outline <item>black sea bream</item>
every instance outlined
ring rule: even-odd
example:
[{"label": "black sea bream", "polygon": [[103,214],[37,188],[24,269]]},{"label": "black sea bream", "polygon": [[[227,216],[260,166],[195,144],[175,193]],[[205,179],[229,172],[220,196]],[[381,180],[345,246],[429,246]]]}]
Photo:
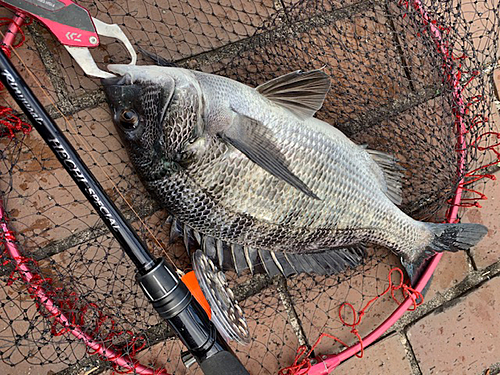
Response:
[{"label": "black sea bream", "polygon": [[265,83],[255,89],[228,78],[174,67],[111,65],[110,70],[122,76],[103,81],[116,126],[127,149],[131,160],[146,187],[174,218],[173,228],[194,236],[204,251],[226,268],[255,270],[262,265],[270,276],[280,272],[286,275],[303,272],[322,274],[333,274],[362,262],[365,244],[377,244],[389,248],[400,257],[412,277],[424,260],[437,251],[467,249],[476,244],[488,231],[484,226],[477,224],[433,224],[416,221],[396,207],[401,201],[401,169],[391,156],[355,144],[333,126],[312,117],[322,104],[330,85],[330,79],[323,71],[294,72]]}]

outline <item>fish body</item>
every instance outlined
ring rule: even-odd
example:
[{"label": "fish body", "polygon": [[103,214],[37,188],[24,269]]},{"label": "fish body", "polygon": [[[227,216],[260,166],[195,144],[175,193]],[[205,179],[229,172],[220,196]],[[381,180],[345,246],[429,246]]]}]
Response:
[{"label": "fish body", "polygon": [[484,236],[486,228],[477,224],[440,225],[416,221],[396,207],[401,201],[401,169],[393,157],[355,144],[333,126],[312,116],[319,109],[330,86],[330,78],[320,71],[294,72],[271,81],[255,89],[228,78],[200,72],[171,67],[114,65],[109,68],[123,77],[103,81],[118,131],[128,150],[131,160],[148,190],[174,217],[178,228],[186,238],[192,232],[207,253],[227,268],[250,269],[261,263],[269,274],[302,272],[332,274],[362,262],[365,244],[377,244],[388,248],[400,256],[410,274],[414,275],[425,259],[436,252],[469,248]]}]

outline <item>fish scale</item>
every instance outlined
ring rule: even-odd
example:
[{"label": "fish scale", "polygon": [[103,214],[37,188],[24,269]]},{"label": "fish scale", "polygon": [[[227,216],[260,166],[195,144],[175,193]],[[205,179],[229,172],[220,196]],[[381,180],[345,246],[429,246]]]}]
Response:
[{"label": "fish scale", "polygon": [[[268,274],[299,272],[332,274],[357,265],[363,260],[365,244],[383,245],[399,255],[413,282],[427,258],[433,254],[445,250],[455,251],[473,246],[486,234],[486,228],[478,224],[433,224],[416,221],[402,212],[395,204],[401,202],[401,170],[392,156],[354,144],[336,128],[312,116],[320,108],[330,86],[330,79],[321,71],[293,72],[270,81],[254,89],[224,77],[172,67],[113,65],[109,69],[120,75],[128,75],[129,79],[109,79],[103,81],[108,101],[114,113],[114,122],[134,165],[147,189],[196,238],[204,251],[225,268],[256,270],[261,265]],[[151,103],[150,95],[152,86],[161,105]],[[138,120],[132,125],[119,122],[122,117]]]}]

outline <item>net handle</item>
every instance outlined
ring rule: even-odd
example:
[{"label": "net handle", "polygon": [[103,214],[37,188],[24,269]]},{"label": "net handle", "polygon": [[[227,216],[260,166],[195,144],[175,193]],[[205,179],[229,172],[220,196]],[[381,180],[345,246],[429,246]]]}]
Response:
[{"label": "net handle", "polygon": [[[457,105],[455,110],[457,130],[457,149],[458,156],[457,171],[459,176],[463,176],[465,171],[466,151],[466,146],[465,137],[466,129],[463,117],[464,115],[464,102],[462,96],[462,89],[457,72],[452,70],[453,66],[449,52],[447,48],[442,41],[441,30],[432,21],[420,0],[413,0],[412,3],[414,8],[419,11],[423,21],[423,26],[428,26],[432,36],[437,45],[437,49],[443,58],[443,66],[449,69],[451,76],[451,83],[453,87],[453,97]],[[326,375],[336,368],[339,364],[353,356],[363,348],[365,348],[380,337],[401,318],[404,313],[413,305],[416,295],[412,294],[406,298],[390,316],[373,331],[362,340],[362,344],[358,343],[352,346],[338,354],[324,356],[320,357],[320,361],[311,367],[307,373],[309,375]],[[451,208],[448,210],[446,220],[449,224],[457,221],[459,206],[462,198],[464,177],[461,177],[456,189],[455,194],[451,202]],[[415,289],[419,292],[422,292],[432,276],[444,253],[438,253],[431,260],[425,271],[421,277]]]}]

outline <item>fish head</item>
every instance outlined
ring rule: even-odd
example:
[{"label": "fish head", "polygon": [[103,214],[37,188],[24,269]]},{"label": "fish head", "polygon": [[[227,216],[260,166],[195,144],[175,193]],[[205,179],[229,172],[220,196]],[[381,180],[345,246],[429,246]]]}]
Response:
[{"label": "fish head", "polygon": [[188,71],[178,68],[150,66],[112,65],[108,68],[119,76],[102,80],[106,96],[112,112],[113,122],[128,152],[132,162],[144,179],[151,180],[159,177],[177,168],[185,153],[186,147],[202,135],[203,131],[201,90],[197,81]]}]

